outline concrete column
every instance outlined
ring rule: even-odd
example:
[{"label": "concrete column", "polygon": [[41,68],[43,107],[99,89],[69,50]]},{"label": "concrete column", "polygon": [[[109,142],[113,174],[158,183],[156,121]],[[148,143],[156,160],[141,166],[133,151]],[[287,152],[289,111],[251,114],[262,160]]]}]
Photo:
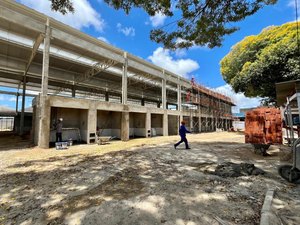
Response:
[{"label": "concrete column", "polygon": [[190,116],[190,131],[193,131],[193,127],[194,129],[193,124],[193,116]]},{"label": "concrete column", "polygon": [[124,141],[128,141],[129,139],[129,112],[122,112],[121,127],[121,140]]},{"label": "concrete column", "polygon": [[[50,134],[50,126],[51,108],[49,98],[48,100],[46,95],[46,98],[43,99],[43,103],[40,106],[40,112],[39,117],[40,123],[39,121],[38,140],[38,147],[43,148],[49,148]],[[39,98],[42,99],[42,95],[40,95]]]},{"label": "concrete column", "polygon": [[166,111],[165,111],[163,115],[163,136],[168,136],[168,115]]},{"label": "concrete column", "polygon": [[[162,108],[164,109],[168,109],[166,108],[167,106],[166,91],[166,79],[164,79],[166,78],[162,79]],[[165,76],[165,72],[163,69],[163,76]]]},{"label": "concrete column", "polygon": [[211,128],[212,126],[212,131],[214,131],[214,129],[218,128],[218,122],[219,122],[217,118],[212,117],[212,124]]},{"label": "concrete column", "polygon": [[212,119],[214,123],[212,123],[212,131],[215,131],[216,129],[219,125],[219,119],[217,118],[212,118]]},{"label": "concrete column", "polygon": [[123,66],[122,83],[122,104],[127,104],[127,71],[128,67],[127,52],[124,52],[124,62]]},{"label": "concrete column", "polygon": [[74,85],[72,88],[72,97],[75,98],[76,94],[76,90]]},{"label": "concrete column", "polygon": [[50,126],[50,117],[51,107],[48,101],[47,102],[48,84],[49,66],[49,62],[50,54],[49,56],[50,44],[50,32],[49,19],[47,18],[45,29],[44,47],[43,54],[42,78],[41,92],[40,99],[40,106],[41,112],[40,116],[39,131],[38,146],[41,148],[49,148]]},{"label": "concrete column", "polygon": [[202,123],[201,116],[199,116],[199,133],[201,133],[202,129]]},{"label": "concrete column", "polygon": [[109,102],[109,93],[107,92],[105,92],[105,101]]},{"label": "concrete column", "polygon": [[91,104],[88,110],[87,121],[87,126],[88,124],[87,131],[87,144],[89,144],[96,141],[95,136],[97,128],[97,110],[95,104],[91,103]]},{"label": "concrete column", "polygon": [[177,110],[181,112],[181,107],[182,109],[181,105],[182,107],[181,103],[182,105],[181,100],[181,85],[178,84],[177,87],[177,101],[178,109]]},{"label": "concrete column", "polygon": [[145,126],[146,134],[145,136],[147,137],[151,137],[151,114],[152,113],[148,112],[146,114]]}]

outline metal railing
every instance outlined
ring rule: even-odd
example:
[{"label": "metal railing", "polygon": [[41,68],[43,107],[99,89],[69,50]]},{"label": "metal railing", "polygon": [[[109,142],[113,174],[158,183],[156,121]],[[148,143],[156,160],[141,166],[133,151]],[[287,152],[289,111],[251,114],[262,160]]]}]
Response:
[{"label": "metal railing", "polygon": [[13,131],[14,127],[14,117],[0,117],[0,131]]}]

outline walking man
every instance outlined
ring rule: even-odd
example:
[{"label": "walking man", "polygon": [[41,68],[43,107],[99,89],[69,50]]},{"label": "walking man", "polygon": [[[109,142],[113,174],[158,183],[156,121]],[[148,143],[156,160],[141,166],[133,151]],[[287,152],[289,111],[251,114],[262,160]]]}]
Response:
[{"label": "walking man", "polygon": [[60,118],[57,123],[56,126],[56,142],[62,142],[62,132],[63,122],[62,124],[63,118]]},{"label": "walking man", "polygon": [[185,121],[182,121],[181,124],[179,131],[179,136],[180,134],[181,139],[178,143],[174,144],[174,148],[177,149],[175,148],[183,142],[185,143],[185,147],[186,149],[190,149],[189,144],[188,146],[188,142],[186,138],[186,133],[192,133],[186,129],[185,125]]}]

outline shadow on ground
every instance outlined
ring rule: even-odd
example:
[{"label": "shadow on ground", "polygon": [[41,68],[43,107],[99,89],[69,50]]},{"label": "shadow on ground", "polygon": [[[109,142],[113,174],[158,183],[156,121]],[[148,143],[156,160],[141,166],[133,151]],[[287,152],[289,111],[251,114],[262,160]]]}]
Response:
[{"label": "shadow on ground", "polygon": [[[1,222],[6,224],[27,222],[33,224],[111,224],[188,224],[217,224],[221,221],[240,224],[258,224],[260,216],[260,210],[263,203],[265,193],[269,185],[276,185],[280,187],[285,185],[274,170],[276,166],[274,155],[267,158],[253,154],[250,145],[234,142],[227,142],[191,142],[192,150],[188,151],[178,151],[173,149],[171,144],[150,148],[143,146],[139,150],[129,151],[120,151],[94,156],[89,156],[77,154],[70,156],[52,157],[48,159],[31,161],[10,166],[8,171],[0,176],[0,212],[3,216]],[[251,162],[268,171],[266,175],[225,178],[205,173],[204,170],[211,170],[220,163],[228,161]]]}]

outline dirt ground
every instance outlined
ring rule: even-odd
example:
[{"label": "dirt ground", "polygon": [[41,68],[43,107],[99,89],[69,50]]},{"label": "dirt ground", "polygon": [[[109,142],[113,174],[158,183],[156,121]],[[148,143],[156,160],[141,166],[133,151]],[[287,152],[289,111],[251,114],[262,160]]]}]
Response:
[{"label": "dirt ground", "polygon": [[[284,163],[279,160],[281,146],[271,146],[269,152],[271,156],[265,157],[254,154],[251,145],[244,143],[244,134],[224,132],[217,132],[188,135],[192,150],[185,150],[183,145],[176,151],[173,147],[174,142],[178,140],[177,136],[130,140],[129,142],[113,141],[106,145],[77,145],[65,150],[26,148],[29,144],[17,137],[13,138],[0,137],[0,224],[71,224],[132,225],[148,225],[159,224],[170,225],[259,224],[260,213],[266,192],[269,188],[274,188],[276,193],[272,207],[279,219],[279,224],[300,224],[300,218],[297,214],[300,210],[300,187],[286,182],[278,175],[277,170],[278,165]],[[257,167],[267,172],[263,175],[228,178],[220,177],[212,174],[217,165],[226,162],[242,163],[243,162],[252,163]],[[15,144],[15,149],[10,148],[11,144]]]}]

